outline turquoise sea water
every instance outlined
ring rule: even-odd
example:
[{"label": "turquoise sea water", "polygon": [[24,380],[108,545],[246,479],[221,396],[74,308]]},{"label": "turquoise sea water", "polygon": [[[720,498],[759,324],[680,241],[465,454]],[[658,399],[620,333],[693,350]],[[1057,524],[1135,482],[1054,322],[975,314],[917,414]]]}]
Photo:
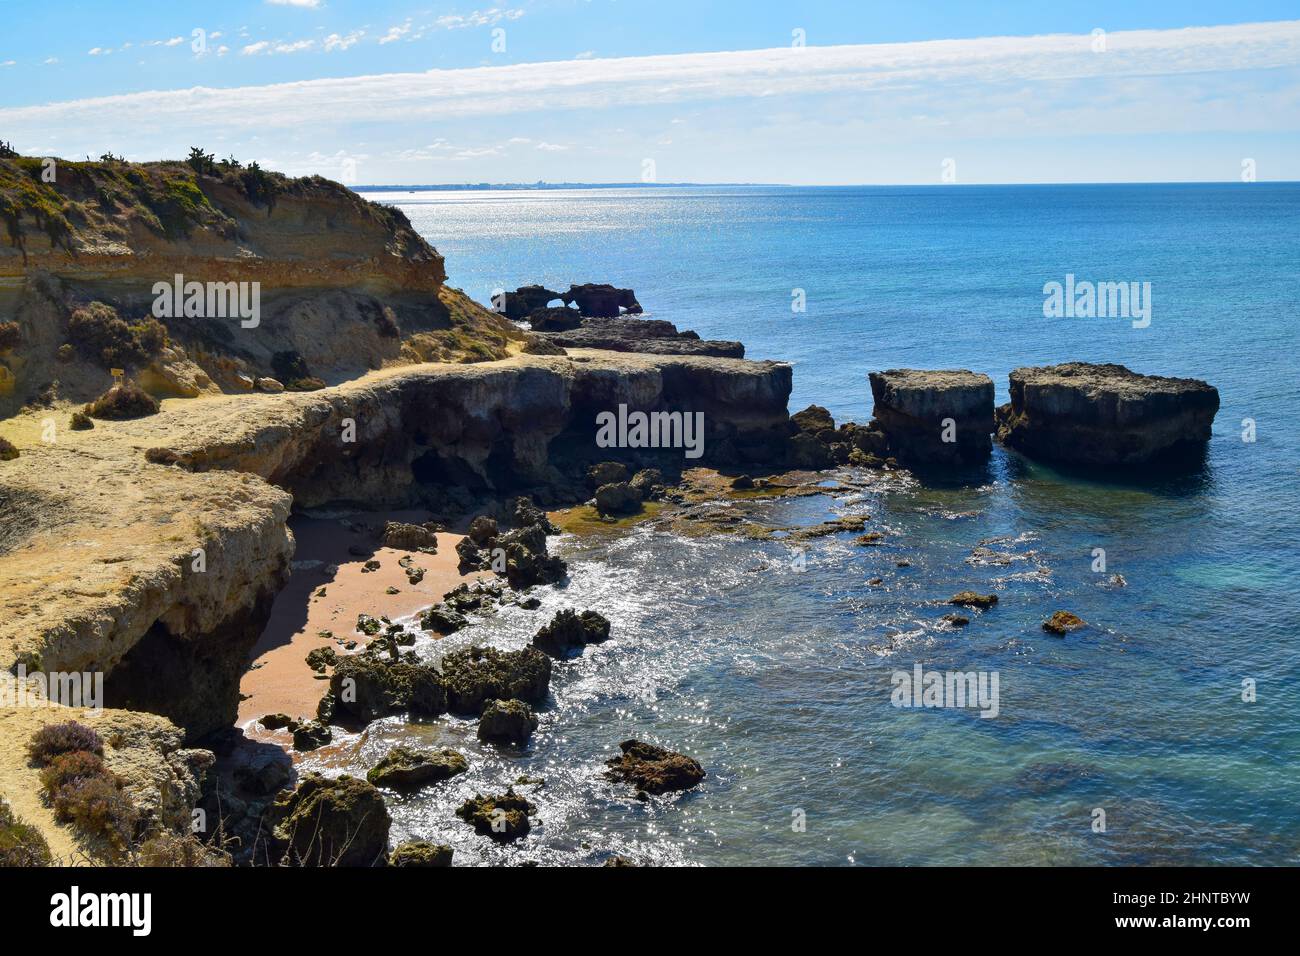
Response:
[{"label": "turquoise sea water", "polygon": [[[1003,402],[1010,368],[1069,360],[1119,361],[1138,371],[1207,378],[1223,396],[1204,467],[1194,474],[1142,483],[1066,474],[997,449],[986,480],[962,487],[929,487],[913,481],[767,506],[775,523],[815,522],[837,514],[867,513],[890,538],[883,548],[854,548],[851,536],[811,541],[801,572],[788,545],[638,532],[612,541],[562,540],[574,576],[567,587],[544,589],[542,612],[508,611],[447,641],[417,645],[432,657],[469,639],[519,647],[556,607],[594,607],[614,620],[614,638],[557,669],[540,732],[522,755],[478,746],[470,721],[380,722],[354,744],[360,770],[400,738],[464,747],[474,767],[454,785],[393,802],[396,834],[454,843],[459,861],[599,862],[614,851],[648,861],[714,864],[1300,863],[1300,602],[1297,598],[1300,465],[1297,304],[1300,300],[1300,185],[1223,185],[809,189],[691,189],[385,194],[446,257],[450,281],[486,303],[495,287],[595,281],[633,287],[648,313],[711,337],[744,340],[751,358],[782,358],[795,364],[793,408],[822,403],[840,420],[869,418],[868,371],[893,367],[964,367],[992,375]],[[634,735],[696,755],[710,772],[702,787],[676,798],[641,803],[600,778],[601,762]],[[475,836],[451,814],[468,791],[498,788],[524,773],[548,780],[531,794],[543,823],[525,843],[504,851]],[[1070,273],[1082,280],[1151,282],[1153,322],[1137,330],[1126,319],[1044,319],[1042,285]],[[982,720],[975,710],[891,707],[891,675],[919,663],[926,669],[999,672],[1000,716]],[[944,598],[967,587],[999,594],[1000,604],[961,631],[940,627]],[[1041,620],[1062,607],[1080,614],[1090,627],[1063,640],[1043,633]],[[791,312],[792,289],[805,290],[807,312]],[[1106,549],[1107,574],[1093,572],[1094,548]],[[1241,441],[1244,418],[1256,421],[1257,442]],[[1245,678],[1256,681],[1258,700],[1241,701]],[[1096,808],[1106,811],[1106,833],[1092,830]]]}]

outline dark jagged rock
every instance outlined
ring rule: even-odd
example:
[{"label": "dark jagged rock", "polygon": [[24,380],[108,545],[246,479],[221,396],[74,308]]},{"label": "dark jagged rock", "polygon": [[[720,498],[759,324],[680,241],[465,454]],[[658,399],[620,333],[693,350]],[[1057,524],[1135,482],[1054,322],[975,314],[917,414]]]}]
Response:
[{"label": "dark jagged rock", "polygon": [[521,700],[491,700],[486,703],[478,727],[477,736],[482,741],[514,744],[521,747],[526,745],[532,734],[538,727],[538,720],[528,705]]},{"label": "dark jagged rock", "polygon": [[611,461],[596,464],[590,467],[587,472],[587,479],[590,486],[594,489],[603,485],[623,482],[627,482],[630,477],[629,469],[622,463]]},{"label": "dark jagged rock", "polygon": [[662,497],[666,490],[666,481],[662,472],[656,468],[646,468],[638,471],[632,478],[630,483],[632,487],[640,492],[644,500],[656,500]]},{"label": "dark jagged rock", "polygon": [[567,305],[576,304],[583,317],[598,318],[613,318],[619,316],[622,309],[631,314],[639,314],[643,311],[632,289],[620,289],[608,284],[584,284],[582,285],[571,285],[569,291],[559,296]]},{"label": "dark jagged rock", "polygon": [[628,740],[620,744],[622,755],[607,761],[608,770],[607,775],[612,779],[631,783],[640,791],[651,794],[661,794],[666,792],[689,789],[703,780],[706,774],[701,765],[692,758],[639,740]]},{"label": "dark jagged rock", "polygon": [[580,650],[588,644],[605,642],[610,634],[610,621],[598,612],[587,610],[579,614],[571,609],[563,609],[547,624],[542,627],[531,641],[534,646],[551,656],[559,658],[566,657],[572,650]]},{"label": "dark jagged rock", "polygon": [[527,320],[533,331],[550,333],[570,331],[579,327],[584,322],[580,310],[564,307],[549,307],[535,309],[527,315]]},{"label": "dark jagged rock", "polygon": [[964,627],[970,624],[970,620],[968,617],[954,613],[944,615],[941,620],[954,627]]},{"label": "dark jagged rock", "polygon": [[931,370],[896,369],[869,374],[875,406],[873,414],[895,457],[908,464],[955,466],[979,464],[989,459],[992,443],[994,386],[988,376],[964,370]]},{"label": "dark jagged rock", "polygon": [[548,536],[560,533],[544,512],[531,498],[520,496],[515,499],[512,510],[512,516],[515,527],[524,527],[534,525],[540,525]]},{"label": "dark jagged rock", "polygon": [[259,723],[267,730],[274,730],[283,729],[288,727],[295,722],[292,718],[285,714],[281,713],[266,715],[260,719]]},{"label": "dark jagged rock", "polygon": [[468,619],[462,614],[443,603],[441,603],[423,611],[419,618],[421,629],[443,635],[454,633],[468,624]]},{"label": "dark jagged rock", "polygon": [[376,866],[384,863],[391,819],[378,790],[367,782],[345,775],[331,780],[313,772],[307,772],[294,791],[284,794],[269,807],[264,822],[269,824],[273,848],[295,864],[313,866]]},{"label": "dark jagged rock", "polygon": [[453,858],[453,848],[445,845],[437,845],[424,841],[411,841],[402,844],[393,850],[389,858],[389,865],[395,867],[415,867],[420,868],[451,867]]},{"label": "dark jagged rock", "polygon": [[438,751],[421,751],[399,745],[390,751],[367,774],[367,780],[373,785],[397,789],[414,788],[430,783],[449,779],[468,770],[468,763],[465,757],[457,751],[449,749]]},{"label": "dark jagged rock", "polygon": [[334,714],[344,713],[365,723],[393,713],[407,712],[419,715],[436,716],[446,711],[447,696],[440,676],[434,667],[417,662],[409,651],[403,659],[386,660],[374,653],[364,653],[341,658],[330,678],[330,693]]},{"label": "dark jagged rock", "polygon": [[617,483],[602,485],[597,491],[595,497],[595,507],[600,514],[610,516],[634,514],[641,510],[642,502],[642,491],[628,482]]},{"label": "dark jagged rock", "polygon": [[302,752],[315,750],[332,742],[332,734],[329,727],[318,721],[312,721],[295,726],[292,732],[294,750]]},{"label": "dark jagged rock", "polygon": [[976,608],[986,610],[998,603],[998,596],[994,594],[981,595],[976,592],[968,590],[960,592],[949,599],[947,603],[952,605]]},{"label": "dark jagged rock", "polygon": [[384,546],[398,550],[415,551],[432,554],[437,552],[437,525],[431,522],[420,525],[391,521],[386,524],[382,539]]},{"label": "dark jagged rock", "polygon": [[525,836],[530,830],[529,815],[537,810],[527,799],[516,794],[511,787],[505,793],[485,797],[477,794],[461,806],[456,812],[457,816],[473,826],[476,832],[499,842],[509,842]]},{"label": "dark jagged rock", "polygon": [[581,324],[571,329],[546,333],[545,337],[555,345],[566,348],[589,348],[613,351],[673,355],[694,355],[727,358],[743,358],[746,352],[741,342],[702,340],[696,332],[678,330],[674,324],[664,320],[608,318],[604,319],[583,319]]},{"label": "dark jagged rock", "polygon": [[1010,373],[1010,402],[997,410],[998,440],[1032,457],[1087,466],[1140,466],[1197,451],[1210,439],[1212,423],[1220,404],[1219,392],[1205,381],[1142,375],[1115,364],[1069,363],[1055,366],[1019,368]]},{"label": "dark jagged rock", "polygon": [[333,647],[323,647],[314,649],[306,655],[306,662],[310,669],[323,674],[327,667],[333,667],[337,660],[337,654]]},{"label": "dark jagged rock", "polygon": [[562,294],[539,285],[529,285],[517,288],[514,292],[505,292],[500,295],[504,302],[494,303],[499,310],[503,310],[507,318],[513,321],[520,321],[525,319],[536,310],[545,309],[549,303],[557,299],[565,300]]},{"label": "dark jagged rock", "polygon": [[488,700],[517,699],[535,705],[544,704],[548,696],[551,671],[551,659],[538,649],[531,647],[509,652],[486,647],[470,647],[446,655],[442,661],[442,677],[446,687],[448,704],[453,712],[479,714]]},{"label": "dark jagged rock", "polygon": [[[548,553],[546,537],[556,529],[539,509],[531,509],[525,504],[522,514],[535,516],[538,521],[501,534],[494,520],[484,517],[473,519],[467,536],[457,546],[461,570],[488,569],[505,574],[509,585],[517,590],[562,580],[567,574],[567,566],[563,560]],[[521,514],[517,500],[515,514]]]},{"label": "dark jagged rock", "polygon": [[1085,626],[1085,622],[1072,612],[1064,611],[1056,611],[1042,624],[1043,630],[1061,637]]}]

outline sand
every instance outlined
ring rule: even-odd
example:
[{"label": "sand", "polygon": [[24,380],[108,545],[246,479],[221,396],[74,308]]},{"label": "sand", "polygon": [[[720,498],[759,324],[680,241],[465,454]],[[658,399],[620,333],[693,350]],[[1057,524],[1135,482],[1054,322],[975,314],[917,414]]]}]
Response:
[{"label": "sand", "polygon": [[[255,721],[264,715],[277,713],[312,718],[328,684],[306,665],[306,655],[314,649],[328,647],[345,654],[336,639],[358,641],[362,647],[369,638],[355,630],[359,613],[398,620],[429,607],[462,582],[476,580],[482,573],[460,574],[455,547],[463,535],[439,532],[437,555],[378,547],[375,533],[349,531],[348,524],[359,523],[382,527],[385,520],[422,521],[426,517],[417,513],[383,513],[330,518],[295,517],[289,522],[297,540],[293,574],[274,604],[269,623],[252,651],[252,663],[242,680],[238,722],[249,736],[285,744],[284,734],[269,735]],[[406,555],[427,572],[420,583],[411,585],[398,561]],[[367,548],[366,557],[348,554],[349,545]],[[368,572],[362,569],[368,560],[379,560],[380,569]],[[332,632],[333,637],[321,637],[323,631]],[[398,589],[396,594],[387,594],[389,587]]]}]

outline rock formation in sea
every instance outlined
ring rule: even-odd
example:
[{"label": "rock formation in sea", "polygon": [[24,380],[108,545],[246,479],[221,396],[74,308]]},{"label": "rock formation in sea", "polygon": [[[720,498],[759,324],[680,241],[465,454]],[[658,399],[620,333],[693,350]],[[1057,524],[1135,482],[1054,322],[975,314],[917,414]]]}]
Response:
[{"label": "rock formation in sea", "polygon": [[997,409],[998,440],[1031,457],[1086,466],[1127,466],[1144,465],[1196,452],[1210,439],[1212,422],[1221,402],[1217,389],[1203,381],[1138,374],[1116,364],[1069,363],[1055,366],[1018,368],[1010,373],[1010,402]]},{"label": "rock formation in sea", "polygon": [[988,376],[964,370],[931,370],[895,369],[869,374],[874,404],[873,415],[896,457],[905,464],[940,465],[980,464],[990,456],[994,406],[994,384]]}]

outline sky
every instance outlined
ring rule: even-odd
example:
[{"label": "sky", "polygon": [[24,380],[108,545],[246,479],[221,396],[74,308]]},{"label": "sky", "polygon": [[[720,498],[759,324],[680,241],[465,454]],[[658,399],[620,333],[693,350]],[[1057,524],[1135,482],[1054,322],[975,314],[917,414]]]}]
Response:
[{"label": "sky", "polygon": [[1300,180],[1300,6],[1295,0],[972,2],[713,2],[706,0],[511,0],[438,3],[385,0],[172,0],[167,4],[0,0],[0,137],[25,154],[78,159],[110,152],[135,160],[183,157],[191,145],[298,175],[316,173],[354,185],[502,182],[750,182],[824,185],[1055,182],[1238,181],[1247,167],[1258,180]]}]

